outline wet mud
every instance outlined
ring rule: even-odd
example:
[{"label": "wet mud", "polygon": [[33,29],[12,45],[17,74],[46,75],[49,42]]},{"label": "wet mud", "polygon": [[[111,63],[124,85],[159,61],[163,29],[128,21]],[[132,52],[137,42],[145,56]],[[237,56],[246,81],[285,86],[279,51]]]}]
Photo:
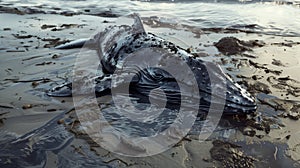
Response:
[{"label": "wet mud", "polygon": [[[197,58],[218,63],[229,76],[256,97],[258,108],[256,112],[250,115],[238,115],[224,116],[215,131],[205,142],[201,142],[196,134],[197,130],[193,130],[179,143],[167,151],[158,155],[142,158],[133,158],[116,155],[104,149],[97,144],[86,134],[82,130],[75,111],[70,109],[73,105],[72,98],[50,98],[45,93],[54,86],[72,79],[72,68],[79,49],[63,50],[54,50],[55,46],[77,39],[88,37],[95,32],[99,23],[114,24],[114,17],[118,16],[111,13],[94,14],[77,16],[71,13],[57,13],[44,15],[44,11],[1,7],[2,17],[10,17],[15,19],[10,26],[6,25],[0,26],[1,33],[1,62],[0,73],[1,77],[0,86],[1,95],[0,114],[0,145],[5,151],[0,153],[2,159],[0,165],[4,166],[26,164],[33,166],[91,165],[89,166],[118,167],[196,167],[200,165],[204,167],[295,167],[299,166],[300,154],[298,129],[300,114],[300,79],[297,71],[300,67],[298,58],[293,57],[300,51],[299,39],[290,37],[278,37],[272,38],[268,35],[253,32],[221,30],[215,28],[199,30],[195,28],[164,23],[154,22],[156,18],[142,18],[148,30],[174,42],[179,42],[178,38],[185,42],[181,47],[189,51]],[[49,137],[54,137],[58,140],[56,145]],[[286,53],[283,58],[275,53]],[[103,105],[108,104],[100,99],[99,103]],[[50,19],[56,18],[54,24]],[[92,11],[87,11],[80,14],[85,14]],[[65,137],[68,141],[59,139]],[[254,28],[250,24],[247,28]],[[41,153],[40,157],[36,156]]]}]

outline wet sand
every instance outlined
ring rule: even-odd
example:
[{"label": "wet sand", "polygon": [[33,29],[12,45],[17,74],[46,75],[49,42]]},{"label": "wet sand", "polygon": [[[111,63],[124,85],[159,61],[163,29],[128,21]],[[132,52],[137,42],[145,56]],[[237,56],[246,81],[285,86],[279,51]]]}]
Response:
[{"label": "wet sand", "polygon": [[[298,73],[300,69],[300,56],[300,41],[299,37],[286,37],[231,30],[200,29],[187,26],[172,27],[171,25],[160,23],[153,18],[144,17],[143,20],[147,30],[179,45],[184,48],[189,48],[194,55],[204,60],[216,62],[236,81],[257,97],[258,107],[256,114],[247,118],[238,116],[229,116],[222,119],[220,125],[211,137],[206,142],[199,142],[197,135],[189,135],[173,148],[159,155],[143,158],[132,158],[121,156],[111,153],[96,145],[75,126],[79,124],[73,111],[69,112],[57,123],[65,126],[76,137],[63,152],[67,154],[75,152],[77,157],[83,160],[88,156],[101,158],[103,163],[111,166],[132,167],[199,167],[220,167],[224,166],[233,167],[284,167],[299,166],[300,154],[300,136],[298,128],[300,114],[300,77]],[[8,135],[18,137],[41,126],[58,114],[65,112],[73,107],[72,98],[57,98],[49,97],[45,94],[48,89],[72,78],[72,69],[76,56],[80,49],[62,50],[56,50],[53,46],[77,39],[91,37],[99,27],[114,23],[115,18],[84,15],[67,16],[54,14],[41,14],[21,15],[2,13],[0,19],[6,19],[7,23],[0,26],[1,33],[0,40],[0,55],[1,59],[0,74],[0,90],[1,94],[0,101],[0,129],[1,137]],[[246,42],[257,40],[264,43],[261,45],[246,46],[247,48],[234,53],[233,57],[217,49],[217,42],[224,37],[235,37]],[[49,151],[47,165],[57,165],[58,157],[53,153]],[[72,124],[64,122],[71,120]],[[240,47],[246,47],[242,43]]]}]

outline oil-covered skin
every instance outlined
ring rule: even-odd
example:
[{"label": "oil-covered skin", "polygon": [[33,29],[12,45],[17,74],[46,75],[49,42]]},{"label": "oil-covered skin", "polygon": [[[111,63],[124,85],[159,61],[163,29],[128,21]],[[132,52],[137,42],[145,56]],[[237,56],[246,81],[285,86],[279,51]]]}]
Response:
[{"label": "oil-covered skin", "polygon": [[[87,40],[87,45],[97,50],[99,57],[101,61],[101,65],[104,76],[100,76],[95,79],[95,87],[96,95],[100,96],[104,94],[108,94],[111,87],[111,76],[115,71],[121,61],[125,58],[140,50],[145,48],[162,49],[176,57],[180,57],[190,68],[194,74],[198,85],[200,96],[199,113],[207,113],[211,103],[212,96],[225,97],[221,95],[218,95],[218,91],[215,95],[212,95],[212,89],[217,89],[218,86],[210,79],[217,79],[226,82],[226,99],[223,114],[245,114],[253,112],[257,109],[254,99],[246,90],[241,88],[238,84],[234,83],[228,76],[224,74],[220,67],[213,63],[194,58],[185,50],[176,45],[150,33],[146,33],[141,22],[139,17],[137,15],[133,15],[135,21],[132,26],[126,26],[124,25],[111,27],[96,35],[93,39]],[[140,71],[136,77],[130,82],[130,96],[138,99],[140,103],[150,103],[149,98],[151,90],[159,88],[162,89],[167,96],[168,101],[167,108],[171,108],[175,105],[179,105],[180,103],[181,95],[190,94],[179,90],[176,79],[164,70],[157,68],[148,68]],[[68,83],[55,87],[48,92],[49,96],[72,96],[72,83]],[[83,88],[76,90],[76,94],[89,94],[87,88]],[[70,45],[77,46],[75,41],[71,44],[67,44],[59,46],[58,49],[70,48]],[[174,65],[175,70],[177,65]],[[209,73],[207,68],[207,67],[209,67]],[[155,97],[159,99],[159,96]],[[189,81],[181,81],[185,82]]]}]

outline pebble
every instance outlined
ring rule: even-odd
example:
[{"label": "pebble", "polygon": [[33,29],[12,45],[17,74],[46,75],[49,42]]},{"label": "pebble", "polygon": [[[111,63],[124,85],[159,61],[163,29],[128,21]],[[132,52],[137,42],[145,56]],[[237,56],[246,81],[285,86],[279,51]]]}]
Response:
[{"label": "pebble", "polygon": [[27,105],[23,105],[22,108],[25,109],[29,109],[33,107],[33,105],[31,104],[25,104]]}]

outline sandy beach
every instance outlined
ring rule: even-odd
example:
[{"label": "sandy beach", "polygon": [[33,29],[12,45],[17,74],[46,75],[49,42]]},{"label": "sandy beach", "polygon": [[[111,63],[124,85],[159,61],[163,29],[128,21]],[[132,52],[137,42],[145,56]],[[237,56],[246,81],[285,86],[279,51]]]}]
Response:
[{"label": "sandy beach", "polygon": [[[80,49],[58,50],[53,47],[78,39],[87,38],[96,33],[102,27],[115,24],[118,15],[105,14],[99,15],[55,13],[51,14],[45,14],[35,11],[24,13],[2,7],[0,19],[6,23],[0,25],[0,55],[1,59],[0,72],[0,146],[45,125],[46,122],[57,119],[57,128],[66,132],[68,140],[58,147],[42,150],[47,156],[41,164],[47,167],[64,167],[64,164],[69,165],[102,167],[300,167],[300,135],[298,129],[300,114],[300,56],[300,38],[296,36],[277,36],[271,34],[239,29],[217,29],[209,28],[203,29],[183,24],[179,26],[165,23],[155,17],[141,16],[146,30],[191,51],[196,57],[219,64],[229,76],[255,96],[258,107],[257,111],[252,116],[229,116],[223,117],[214,133],[205,141],[201,142],[196,134],[187,135],[180,143],[163,153],[153,156],[138,158],[121,156],[110,152],[102,148],[80,130],[80,124],[73,109],[74,104],[71,97],[50,97],[46,95],[47,91],[57,85],[72,79],[73,66]],[[234,54],[228,54],[216,45],[224,37],[234,37],[239,40],[253,44],[245,50],[239,51],[241,46],[235,46],[233,41],[225,43],[232,46]],[[39,135],[24,144],[26,148],[40,140]],[[0,159],[0,165],[9,167],[11,160]],[[10,148],[8,144],[5,150],[9,151]],[[14,155],[14,151],[10,151],[10,155]],[[5,152],[0,152],[3,157]],[[103,101],[99,97],[99,102]]]}]

